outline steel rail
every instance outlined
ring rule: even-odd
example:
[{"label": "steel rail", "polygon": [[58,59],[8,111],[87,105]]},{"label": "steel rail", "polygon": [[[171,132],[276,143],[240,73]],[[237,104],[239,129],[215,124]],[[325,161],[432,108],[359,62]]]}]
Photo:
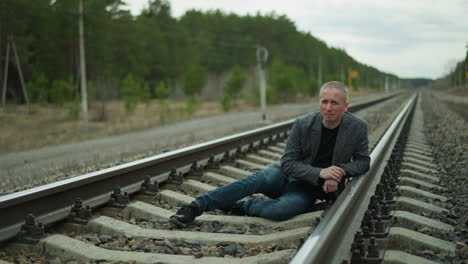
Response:
[{"label": "steel rail", "polygon": [[405,123],[408,119],[417,99],[417,95],[415,93],[409,100],[382,137],[370,155],[371,159],[370,170],[365,174],[351,180],[345,189],[320,222],[291,261],[292,264],[313,263],[318,263],[322,264],[331,263],[342,263],[350,254],[350,246],[355,233],[358,229],[365,211],[369,203],[370,198],[375,191],[376,186],[380,179],[392,150]]},{"label": "steel rail", "polygon": [[[69,214],[74,201],[78,198],[82,199],[85,204],[94,208],[108,202],[115,186],[121,186],[123,191],[130,194],[139,191],[146,175],[151,176],[151,182],[157,181],[159,184],[167,179],[171,169],[176,168],[178,172],[187,173],[195,160],[200,167],[206,165],[210,157],[220,157],[227,151],[233,154],[240,145],[244,148],[252,143],[258,144],[261,140],[270,138],[273,136],[286,135],[295,120],[289,120],[283,122],[214,140],[135,161],[68,179],[52,183],[0,197],[0,242],[5,241],[15,236],[19,231],[27,215],[32,214],[36,217],[36,221],[47,225],[65,219]],[[391,98],[397,94],[391,94],[350,105],[349,111],[354,112]]]}]

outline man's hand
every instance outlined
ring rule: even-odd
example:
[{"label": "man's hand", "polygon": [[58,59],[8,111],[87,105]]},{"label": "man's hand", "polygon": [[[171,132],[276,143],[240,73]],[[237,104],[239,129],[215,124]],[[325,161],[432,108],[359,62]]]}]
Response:
[{"label": "man's hand", "polygon": [[341,180],[344,175],[345,177],[345,172],[342,168],[335,166],[331,166],[327,168],[321,169],[320,174],[320,178],[321,178],[325,180],[334,180],[338,182],[338,184]]},{"label": "man's hand", "polygon": [[324,183],[322,188],[325,193],[332,192],[333,192],[337,191],[338,187],[338,182],[336,180],[330,179],[326,179]]}]

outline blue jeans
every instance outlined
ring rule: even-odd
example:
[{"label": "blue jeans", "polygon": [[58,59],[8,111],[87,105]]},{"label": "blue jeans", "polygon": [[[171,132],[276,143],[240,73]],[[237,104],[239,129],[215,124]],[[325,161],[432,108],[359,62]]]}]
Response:
[{"label": "blue jeans", "polygon": [[208,192],[195,199],[195,201],[203,211],[208,211],[216,209],[224,208],[247,196],[257,193],[261,193],[272,199],[265,201],[254,199],[247,200],[244,204],[244,209],[247,215],[252,216],[257,216],[275,220],[285,220],[302,213],[309,211],[315,202],[318,192],[322,189],[310,185],[294,183],[288,184],[286,176],[277,164],[242,179]]}]

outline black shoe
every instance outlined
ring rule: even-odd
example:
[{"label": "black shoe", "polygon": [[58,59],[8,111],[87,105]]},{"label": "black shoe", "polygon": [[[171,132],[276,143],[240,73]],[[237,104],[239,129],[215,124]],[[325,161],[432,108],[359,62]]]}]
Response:
[{"label": "black shoe", "polygon": [[227,212],[233,215],[243,216],[247,214],[246,213],[243,206],[244,206],[245,202],[246,201],[238,201],[233,204],[221,209],[222,210]]},{"label": "black shoe", "polygon": [[169,218],[169,222],[174,225],[180,227],[185,227],[190,223],[194,221],[195,217],[196,217],[202,214],[202,212],[198,205],[194,202],[193,202],[189,205],[185,205],[180,208],[176,213],[177,214],[173,215]]}]

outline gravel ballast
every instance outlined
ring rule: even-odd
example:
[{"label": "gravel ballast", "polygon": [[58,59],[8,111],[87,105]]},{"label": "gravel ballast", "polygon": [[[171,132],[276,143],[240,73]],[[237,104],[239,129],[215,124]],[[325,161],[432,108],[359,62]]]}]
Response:
[{"label": "gravel ballast", "polygon": [[467,140],[468,132],[468,124],[460,114],[451,110],[450,104],[464,102],[465,110],[468,105],[468,101],[466,97],[458,98],[456,102],[445,97],[440,100],[440,97],[433,93],[425,92],[423,95],[422,107],[424,112],[425,133],[427,138],[433,149],[433,153],[439,174],[440,181],[438,184],[445,188],[445,190],[434,190],[433,192],[449,198],[446,202],[442,203],[449,211],[435,215],[434,217],[439,220],[455,227],[455,232],[446,233],[444,238],[456,244],[457,248],[455,257],[447,257],[442,261],[445,263],[467,263],[468,255],[468,187],[467,183],[468,167],[468,144]]}]

